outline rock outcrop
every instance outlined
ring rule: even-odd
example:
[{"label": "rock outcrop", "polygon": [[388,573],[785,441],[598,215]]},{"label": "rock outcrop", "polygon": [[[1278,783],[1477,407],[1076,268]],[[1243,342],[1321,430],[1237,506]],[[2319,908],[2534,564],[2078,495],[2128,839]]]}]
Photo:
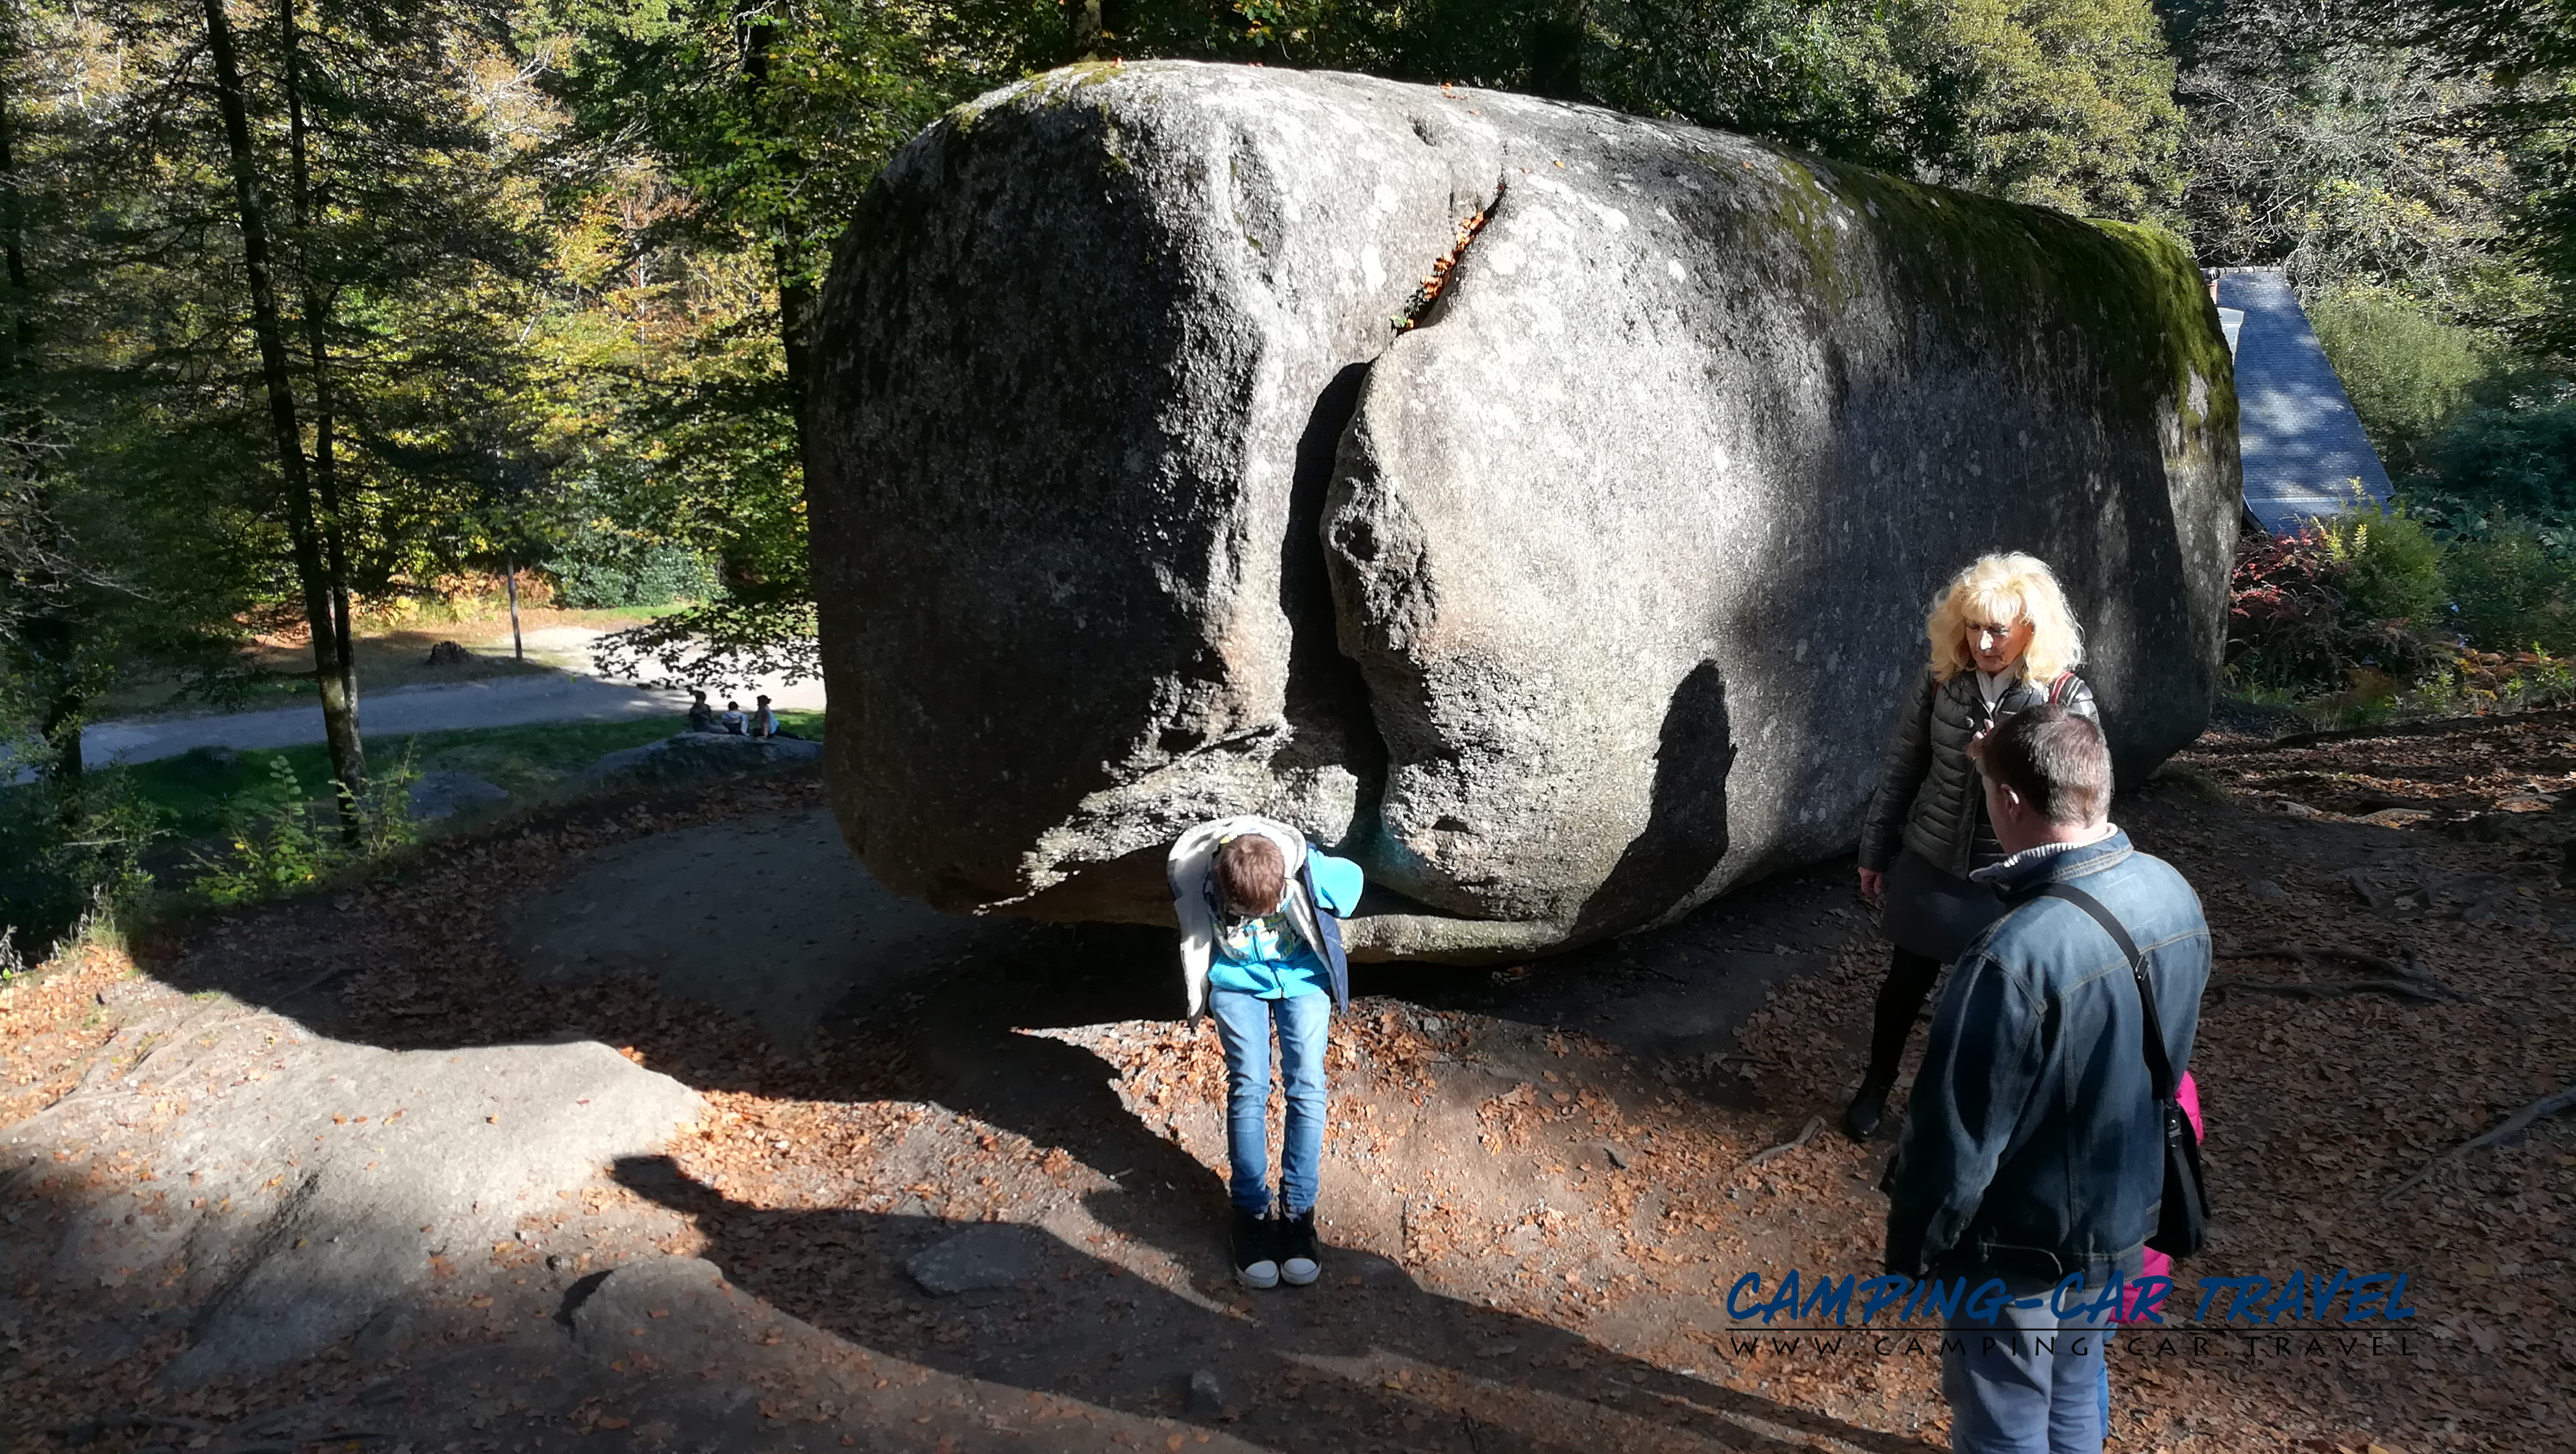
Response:
[{"label": "rock outcrop", "polygon": [[[595,1042],[399,1051],[333,1040],[221,998],[183,1002],[124,1028],[77,1092],[0,1133],[0,1184],[25,1197],[58,1192],[72,1200],[67,1214],[12,1234],[53,1239],[49,1255],[30,1244],[20,1275],[114,1269],[94,1278],[103,1290],[156,1288],[173,1309],[191,1306],[189,1347],[166,1368],[165,1379],[183,1387],[317,1357],[415,1300],[476,1250],[510,1237],[524,1214],[549,1212],[618,1158],[648,1154],[704,1109],[694,1091]],[[74,1197],[80,1187],[116,1187],[140,1175],[153,1195]]]},{"label": "rock outcrop", "polygon": [[2059,568],[2089,629],[2094,679],[2124,775],[2137,776],[2201,729],[2215,682],[2238,488],[2225,342],[2187,253],[2164,235],[1911,184],[1721,134],[1563,103],[1323,74],[1161,63],[1058,71],[962,106],[899,154],[853,219],[824,302],[815,369],[814,558],[835,723],[826,757],[843,830],[879,880],[940,907],[1079,919],[1167,919],[1161,848],[1191,821],[1246,810],[1283,818],[1365,865],[1377,890],[1348,936],[1361,956],[1490,957],[1541,952],[1673,917],[1733,883],[1849,845],[1903,686],[1924,660],[1922,606],[1946,575],[1984,550],[2031,549]]},{"label": "rock outcrop", "polygon": [[728,776],[776,770],[817,761],[824,755],[821,743],[797,738],[757,738],[723,733],[683,731],[656,742],[607,754],[592,763],[583,776],[604,784],[674,786]]},{"label": "rock outcrop", "polygon": [[510,795],[497,785],[474,775],[455,770],[438,770],[425,773],[410,786],[407,795],[410,814],[415,820],[436,821],[476,812],[507,800]]}]

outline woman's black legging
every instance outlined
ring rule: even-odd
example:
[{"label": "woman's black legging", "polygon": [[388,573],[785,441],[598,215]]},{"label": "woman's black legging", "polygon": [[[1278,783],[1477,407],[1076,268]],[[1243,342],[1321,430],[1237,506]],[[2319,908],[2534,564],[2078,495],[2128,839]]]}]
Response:
[{"label": "woman's black legging", "polygon": [[1895,1082],[1910,1031],[1943,967],[1943,961],[1899,947],[1892,950],[1890,966],[1877,997],[1868,1068],[1863,1084],[1885,1087]]}]

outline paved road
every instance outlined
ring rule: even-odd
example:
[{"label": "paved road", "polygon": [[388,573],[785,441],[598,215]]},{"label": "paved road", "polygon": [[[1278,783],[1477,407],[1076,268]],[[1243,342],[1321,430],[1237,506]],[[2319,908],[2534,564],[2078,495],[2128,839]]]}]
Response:
[{"label": "paved road", "polygon": [[2357,484],[2370,500],[2385,505],[2393,495],[2390,481],[2289,283],[2279,269],[2238,269],[2221,274],[2219,302],[2245,312],[2235,356],[2235,386],[2238,395],[2244,500],[2264,528],[2278,534],[2299,530],[2315,517],[2340,515],[2356,505],[2351,489]]},{"label": "paved road", "polygon": [[[597,677],[588,652],[603,632],[584,627],[555,627],[526,632],[527,656],[563,671],[558,676],[520,676],[454,683],[414,685],[370,694],[361,680],[361,726],[368,737],[549,722],[590,722],[673,715],[686,710],[687,694]],[[188,717],[109,721],[92,724],[83,734],[84,759],[90,766],[144,762],[178,755],[202,746],[263,749],[322,742],[324,735],[318,703],[257,711]],[[731,696],[749,706],[755,694],[767,691],[781,710],[822,710],[824,702],[821,682],[787,684],[766,678],[712,694],[719,708]],[[506,653],[511,643],[507,633],[472,643],[484,654]]]},{"label": "paved road", "polygon": [[[551,722],[607,721],[674,715],[686,709],[687,696],[583,677],[550,675],[511,677],[397,688],[369,696],[361,686],[360,711],[362,730],[371,737],[432,731]],[[92,766],[149,761],[178,755],[201,746],[262,749],[321,742],[325,738],[318,704],[187,718],[100,722],[89,727],[82,738],[85,761]]]}]

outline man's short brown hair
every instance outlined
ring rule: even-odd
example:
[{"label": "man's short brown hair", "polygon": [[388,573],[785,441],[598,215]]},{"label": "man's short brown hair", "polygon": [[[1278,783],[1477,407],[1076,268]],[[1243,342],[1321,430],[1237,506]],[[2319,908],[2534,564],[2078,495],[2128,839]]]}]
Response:
[{"label": "man's short brown hair", "polygon": [[1980,768],[1989,778],[2013,791],[2049,822],[2061,826],[2092,827],[2106,818],[2114,783],[2105,737],[2095,722],[2052,703],[2009,717],[1985,739],[1977,756]]},{"label": "man's short brown hair", "polygon": [[1285,892],[1285,865],[1280,848],[1265,835],[1257,832],[1241,834],[1223,843],[1215,859],[1215,873],[1222,901],[1229,911],[1249,915],[1267,914],[1279,905]]}]

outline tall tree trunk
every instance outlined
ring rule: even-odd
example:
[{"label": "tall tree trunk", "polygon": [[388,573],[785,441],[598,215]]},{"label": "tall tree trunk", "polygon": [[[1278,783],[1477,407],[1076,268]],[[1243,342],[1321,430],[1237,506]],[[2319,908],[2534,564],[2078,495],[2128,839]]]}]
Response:
[{"label": "tall tree trunk", "polygon": [[[808,461],[808,408],[809,352],[816,292],[806,270],[807,239],[791,219],[781,219],[772,249],[773,274],[779,302],[779,331],[800,463]],[[776,22],[764,17],[744,24],[741,41],[745,77],[751,84],[755,114],[771,103],[771,51],[776,42]],[[801,170],[803,158],[793,151],[783,154],[779,163],[788,170]]]},{"label": "tall tree trunk", "polygon": [[1071,60],[1093,60],[1099,57],[1105,31],[1104,0],[1063,0],[1069,23]]},{"label": "tall tree trunk", "polygon": [[[81,816],[84,768],[82,729],[90,706],[82,673],[77,668],[80,614],[67,582],[61,582],[21,626],[15,654],[31,667],[41,698],[37,721],[42,739],[52,750],[43,774],[61,789],[60,810],[65,827],[75,827]],[[35,340],[31,281],[25,254],[23,198],[18,169],[13,85],[0,90],[0,268],[4,268],[11,321],[0,371],[14,389],[19,375],[31,367]],[[32,443],[40,421],[13,399],[7,409],[8,447],[20,456],[15,465],[31,477],[40,478],[46,464]],[[13,4],[0,22],[0,76],[15,83],[21,14]]]},{"label": "tall tree trunk", "polygon": [[313,477],[320,501],[319,527],[328,574],[342,692],[353,722],[358,712],[346,522],[336,462],[336,403],[328,342],[329,312],[333,295],[314,267],[313,242],[317,213],[310,179],[309,136],[301,103],[301,52],[296,0],[278,0],[283,87],[289,122],[290,189],[302,318],[313,392]]},{"label": "tall tree trunk", "polygon": [[781,342],[791,400],[792,417],[799,444],[799,459],[803,461],[808,425],[808,389],[811,334],[817,294],[805,272],[802,238],[790,237],[775,244],[773,261],[779,297]]},{"label": "tall tree trunk", "polygon": [[[24,367],[34,341],[30,280],[25,259],[23,232],[23,202],[17,167],[13,89],[0,91],[0,229],[5,229],[5,240],[0,242],[0,255],[4,255],[12,318],[6,369],[12,372]],[[0,39],[0,67],[7,68],[7,80],[14,82],[16,57],[15,14],[7,21],[8,33]]]},{"label": "tall tree trunk", "polygon": [[215,69],[217,98],[230,152],[252,309],[252,326],[261,359],[295,565],[310,631],[344,834],[355,840],[361,828],[354,807],[366,773],[354,701],[345,693],[344,636],[333,607],[333,583],[321,543],[288,363],[287,348],[278,307],[263,203],[237,54],[224,0],[203,0],[210,54]]}]

